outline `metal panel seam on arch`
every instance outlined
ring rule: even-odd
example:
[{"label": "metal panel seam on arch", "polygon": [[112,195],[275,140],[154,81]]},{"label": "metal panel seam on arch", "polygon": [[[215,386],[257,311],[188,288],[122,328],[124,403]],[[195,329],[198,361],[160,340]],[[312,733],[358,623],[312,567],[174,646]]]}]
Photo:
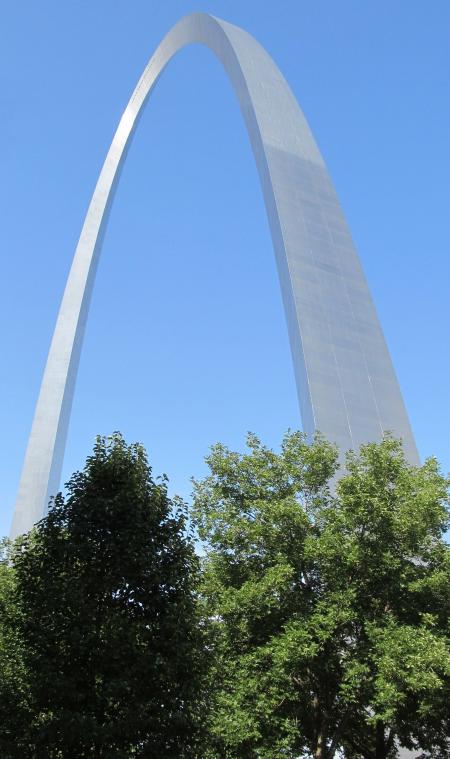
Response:
[{"label": "metal panel seam on arch", "polygon": [[45,513],[50,496],[58,490],[73,394],[89,304],[107,217],[120,167],[139,115],[163,68],[182,47],[197,42],[209,47],[223,65],[236,94],[245,121],[258,170],[271,231],[290,340],[303,426],[310,437],[317,429],[344,451],[368,441],[379,441],[386,430],[403,439],[406,456],[413,465],[420,461],[396,376],[357,253],[354,246],[335,191],[309,127],[286,81],[266,51],[244,30],[206,14],[196,13],[182,18],[166,35],[149,61],[124,112],[107,155],[86,216],[63,297],[45,369],[24,462],[11,533],[12,538],[30,529]]}]

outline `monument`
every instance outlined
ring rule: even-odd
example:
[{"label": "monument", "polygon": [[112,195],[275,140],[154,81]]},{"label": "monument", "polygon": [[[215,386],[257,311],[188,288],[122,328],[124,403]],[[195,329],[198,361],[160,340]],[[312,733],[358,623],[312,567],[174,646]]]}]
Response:
[{"label": "monument", "polygon": [[407,458],[413,464],[420,463],[397,379],[355,247],[323,160],[304,117],[285,79],[264,49],[244,30],[208,15],[197,12],[180,20],[169,32],[150,59],[123,114],[101,172],[84,223],[59,312],[37,404],[21,477],[11,533],[12,538],[29,530],[45,513],[50,495],[57,493],[79,359],[101,245],[116,182],[139,116],[156,81],[171,58],[186,45],[196,43],[206,44],[222,63],[237,96],[258,169],[273,242],[291,346],[303,426],[309,437],[318,429],[343,452],[369,441],[378,441],[387,429],[402,440]]}]

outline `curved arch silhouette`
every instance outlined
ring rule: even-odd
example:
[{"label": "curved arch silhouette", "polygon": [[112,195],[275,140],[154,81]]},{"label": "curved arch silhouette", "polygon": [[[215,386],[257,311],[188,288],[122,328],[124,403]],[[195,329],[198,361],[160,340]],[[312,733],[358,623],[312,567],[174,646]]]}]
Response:
[{"label": "curved arch silhouette", "polygon": [[181,19],[163,39],[143,72],[121,119],[105,161],[86,216],[60,308],[41,387],[24,462],[13,521],[12,537],[25,532],[44,515],[49,498],[58,488],[77,369],[102,238],[119,170],[139,115],[157,79],[168,62],[183,46],[198,42],[210,48],[223,65],[236,94],[246,124],[261,183],[273,241],[290,340],[303,425],[310,436],[317,428],[344,451],[370,440],[378,440],[387,428],[403,439],[409,461],[418,463],[417,451],[393,367],[360,264],[334,189],[322,158],[301,110],[281,73],[264,49],[244,30],[206,14],[196,13]]}]

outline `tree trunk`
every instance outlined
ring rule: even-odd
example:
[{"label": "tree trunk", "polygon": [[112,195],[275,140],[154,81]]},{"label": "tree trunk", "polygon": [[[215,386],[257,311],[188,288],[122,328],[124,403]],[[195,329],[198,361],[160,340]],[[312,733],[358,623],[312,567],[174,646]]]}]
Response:
[{"label": "tree trunk", "polygon": [[326,759],[326,750],[325,737],[323,727],[323,717],[321,711],[319,697],[316,695],[313,700],[313,704],[315,716],[316,730],[316,746],[314,755],[315,759]]},{"label": "tree trunk", "polygon": [[387,754],[388,750],[386,743],[385,734],[385,728],[384,723],[379,719],[376,724],[376,748],[375,755],[376,759],[386,759]]},{"label": "tree trunk", "polygon": [[325,759],[326,757],[325,750],[326,752],[326,747],[324,744],[324,737],[322,731],[320,731],[317,737],[316,748],[314,756],[315,756],[315,759]]}]

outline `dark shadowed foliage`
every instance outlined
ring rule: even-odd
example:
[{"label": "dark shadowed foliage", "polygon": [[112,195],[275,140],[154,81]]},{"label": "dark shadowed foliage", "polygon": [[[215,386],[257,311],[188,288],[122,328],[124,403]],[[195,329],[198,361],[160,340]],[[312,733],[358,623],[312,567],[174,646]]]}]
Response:
[{"label": "dark shadowed foliage", "polygon": [[165,481],[154,482],[142,446],[126,444],[118,433],[109,438],[99,438],[82,472],[75,473],[67,485],[67,496],[60,494],[51,503],[49,513],[16,547],[13,559],[26,671],[28,675],[33,718],[28,727],[28,752],[24,746],[20,754],[35,757],[180,757],[193,755],[201,700],[199,685],[202,664],[195,600],[198,563],[190,537],[186,534],[185,505],[168,498]]}]

